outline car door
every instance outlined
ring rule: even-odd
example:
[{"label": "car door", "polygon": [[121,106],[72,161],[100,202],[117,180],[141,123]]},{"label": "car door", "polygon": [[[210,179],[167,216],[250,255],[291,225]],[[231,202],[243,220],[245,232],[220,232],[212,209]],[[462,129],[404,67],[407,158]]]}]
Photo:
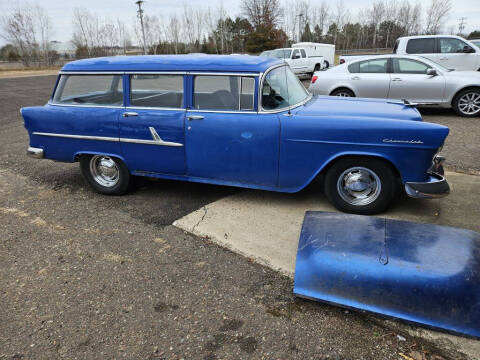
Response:
[{"label": "car door", "polygon": [[306,52],[304,49],[300,49],[302,65],[302,72],[308,72],[312,70],[313,70],[313,66],[311,66],[311,70],[309,70],[310,66],[309,61],[310,63],[310,59],[308,58],[307,57]]},{"label": "car door", "polygon": [[302,72],[303,70],[303,62],[300,51],[299,49],[294,49],[292,52],[290,65],[293,71],[293,72],[297,74]]},{"label": "car door", "polygon": [[170,174],[181,175],[185,174],[185,137],[184,132],[185,112],[183,91],[184,85],[184,74],[130,74],[125,77],[126,86],[129,90],[129,94],[127,106],[119,121],[120,140],[124,157],[129,169],[137,172]]},{"label": "car door", "polygon": [[[438,62],[445,67],[460,70],[477,70],[478,66],[478,58],[480,55],[471,47],[465,42],[456,38],[438,38],[438,45],[439,53]],[[465,52],[466,49],[471,49],[470,52]]]},{"label": "car door", "polygon": [[391,99],[406,99],[414,102],[427,103],[439,103],[443,101],[445,86],[445,78],[440,72],[435,76],[427,75],[427,69],[432,67],[418,60],[403,58],[392,58],[392,76],[389,97]]},{"label": "car door", "polygon": [[357,97],[374,98],[387,98],[388,96],[390,84],[390,75],[388,72],[388,64],[389,58],[385,57],[386,58],[377,58],[356,62],[348,66],[348,68],[350,75],[349,83],[351,84],[352,89]]},{"label": "car door", "polygon": [[236,183],[274,186],[277,182],[278,169],[279,134],[280,128],[278,118],[274,116],[262,116],[255,111],[257,94],[256,90],[258,78],[254,76],[230,75],[212,75],[196,74],[191,76],[190,80],[193,84],[193,93],[191,99],[191,107],[188,111],[185,131],[186,147],[187,173],[190,177],[211,179]]}]

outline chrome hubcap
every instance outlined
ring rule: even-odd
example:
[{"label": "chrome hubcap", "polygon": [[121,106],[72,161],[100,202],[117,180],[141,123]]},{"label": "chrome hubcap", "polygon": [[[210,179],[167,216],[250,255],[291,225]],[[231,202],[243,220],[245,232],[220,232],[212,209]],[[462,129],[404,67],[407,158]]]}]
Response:
[{"label": "chrome hubcap", "polygon": [[361,206],[367,205],[375,201],[379,197],[381,190],[381,182],[378,176],[372,170],[362,167],[354,167],[346,170],[340,175],[337,181],[337,190],[341,198],[348,203],[352,205]]},{"label": "chrome hubcap", "polygon": [[480,112],[480,93],[472,92],[468,93],[467,93],[460,98],[458,103],[458,107],[462,113],[469,115],[473,115]]},{"label": "chrome hubcap", "polygon": [[107,156],[96,155],[91,158],[90,163],[90,169],[93,179],[99,184],[105,187],[113,187],[118,183],[119,179],[119,170],[115,161],[111,158]]}]

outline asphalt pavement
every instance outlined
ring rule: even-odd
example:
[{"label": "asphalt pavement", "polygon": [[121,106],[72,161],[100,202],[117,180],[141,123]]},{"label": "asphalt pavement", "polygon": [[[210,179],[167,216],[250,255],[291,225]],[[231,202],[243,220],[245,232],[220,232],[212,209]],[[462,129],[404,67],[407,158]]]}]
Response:
[{"label": "asphalt pavement", "polygon": [[[44,104],[49,97],[55,80],[55,76],[0,79],[0,305],[0,359],[246,359],[407,359],[431,359],[466,358],[447,346],[439,348],[429,342],[395,330],[367,315],[298,299],[292,297],[292,282],[289,278],[212,243],[209,239],[190,235],[170,225],[174,221],[210,203],[239,192],[234,188],[169,181],[143,181],[134,192],[122,197],[108,197],[92,193],[81,177],[77,165],[34,160],[25,156],[28,139],[19,114],[19,107]],[[455,116],[449,110],[426,114],[426,120],[451,125],[452,133],[444,150],[452,168],[466,172],[478,170],[479,146],[472,139],[478,139],[479,127]]]}]

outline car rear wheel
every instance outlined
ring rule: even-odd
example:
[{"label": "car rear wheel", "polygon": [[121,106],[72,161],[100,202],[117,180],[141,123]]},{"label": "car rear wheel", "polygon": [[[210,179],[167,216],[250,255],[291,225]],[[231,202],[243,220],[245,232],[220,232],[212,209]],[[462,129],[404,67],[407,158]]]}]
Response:
[{"label": "car rear wheel", "polygon": [[104,155],[84,155],[80,157],[80,165],[81,171],[84,177],[89,184],[96,192],[107,195],[119,195],[123,194],[128,190],[131,180],[130,174],[124,163],[120,159]]},{"label": "car rear wheel", "polygon": [[325,64],[325,68],[328,69],[330,64],[329,63],[329,62],[325,60],[324,62]]},{"label": "car rear wheel", "polygon": [[349,97],[355,97],[355,95],[351,90],[344,88],[340,88],[342,89],[337,89],[332,92],[331,95],[332,96]]},{"label": "car rear wheel", "polygon": [[458,115],[465,117],[471,117],[480,115],[480,89],[467,89],[462,91],[456,95],[452,104],[455,111]]},{"label": "car rear wheel", "polygon": [[329,169],[326,175],[324,185],[324,192],[328,200],[338,209],[345,212],[368,215],[382,212],[390,205],[395,196],[396,190],[396,180],[394,172],[390,165],[379,159],[371,158],[352,157],[350,158],[345,158],[333,164]]}]

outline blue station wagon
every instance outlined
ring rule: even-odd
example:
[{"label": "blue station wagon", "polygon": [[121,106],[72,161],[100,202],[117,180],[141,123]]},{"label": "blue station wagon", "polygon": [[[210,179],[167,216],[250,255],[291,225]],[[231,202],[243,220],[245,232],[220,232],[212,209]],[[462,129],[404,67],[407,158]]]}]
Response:
[{"label": "blue station wagon", "polygon": [[286,192],[298,192],[318,177],[322,176],[325,196],[339,209],[351,213],[371,214],[383,211],[393,201],[396,191],[403,188],[410,197],[429,198],[447,195],[450,187],[443,176],[442,157],[437,155],[450,131],[446,127],[423,122],[418,111],[407,102],[352,98],[320,97],[309,94],[287,65],[279,59],[250,56],[176,55],[172,56],[125,56],[80,60],[66,64],[59,74],[52,97],[45,106],[21,108],[21,113],[30,138],[30,146],[27,152],[32,157],[67,162],[79,161],[84,178],[95,190],[103,194],[122,194],[128,190],[134,176],[145,176]]}]

